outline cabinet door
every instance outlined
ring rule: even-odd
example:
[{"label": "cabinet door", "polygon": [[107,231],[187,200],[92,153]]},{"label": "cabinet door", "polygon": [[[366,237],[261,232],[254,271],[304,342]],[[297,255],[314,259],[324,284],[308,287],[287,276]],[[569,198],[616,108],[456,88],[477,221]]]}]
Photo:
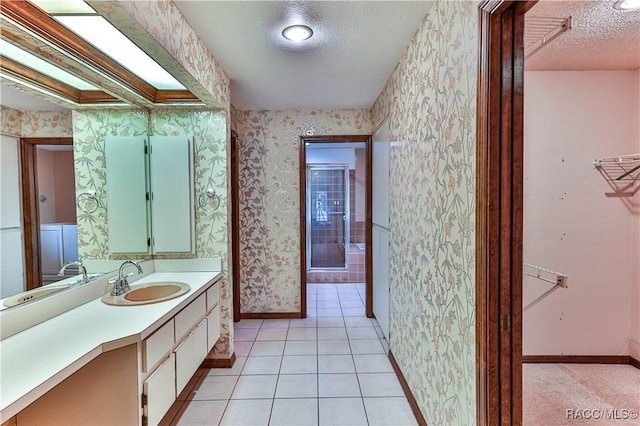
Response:
[{"label": "cabinet door", "polygon": [[194,234],[194,196],[193,173],[193,157],[190,139],[184,137],[150,137],[151,151],[150,168],[153,247],[153,253],[195,253]]},{"label": "cabinet door", "polygon": [[18,148],[18,139],[2,135],[0,139],[0,191],[2,202],[2,207],[0,210],[0,228],[17,228],[21,227],[20,179],[20,174]]},{"label": "cabinet door", "polygon": [[79,260],[78,253],[77,225],[62,225],[63,254],[63,263]]},{"label": "cabinet door", "polygon": [[207,337],[208,345],[208,352],[212,349],[218,340],[220,336],[220,307],[216,306],[210,313],[207,318],[207,323],[208,339]]},{"label": "cabinet door", "polygon": [[62,266],[63,256],[63,252],[62,229],[60,225],[41,225],[40,229],[41,249],[41,255],[42,275],[56,275]]},{"label": "cabinet door", "polygon": [[380,325],[385,338],[389,339],[389,237],[389,231],[378,226],[374,225],[373,230],[373,311],[377,320]]},{"label": "cabinet door", "polygon": [[148,225],[147,176],[145,146],[145,139],[141,137],[108,137],[105,142],[106,179],[107,189],[107,213],[109,244],[109,252],[114,253],[148,253]]},{"label": "cabinet door", "polygon": [[193,374],[195,370],[193,370],[194,348],[194,334],[192,332],[182,341],[174,351],[176,360],[175,369],[176,378],[175,385],[175,389],[176,395],[179,395],[186,385]]},{"label": "cabinet door", "polygon": [[389,120],[387,119],[372,137],[373,142],[372,165],[374,172],[372,178],[372,222],[388,229],[390,221],[389,199],[390,189],[390,148],[389,125]]},{"label": "cabinet door", "polygon": [[194,374],[199,367],[202,362],[206,357],[208,353],[208,335],[207,320],[203,319],[202,321],[194,331],[194,349],[193,370]]},{"label": "cabinet door", "polygon": [[19,227],[12,229],[0,229],[0,298],[5,298],[24,291],[23,258],[23,248],[22,231]]},{"label": "cabinet door", "polygon": [[145,414],[147,418],[148,425],[157,425],[176,399],[175,386],[176,375],[175,374],[175,357],[172,353],[167,360],[162,364],[154,372],[143,384],[143,391],[147,398],[147,404],[145,408]]}]

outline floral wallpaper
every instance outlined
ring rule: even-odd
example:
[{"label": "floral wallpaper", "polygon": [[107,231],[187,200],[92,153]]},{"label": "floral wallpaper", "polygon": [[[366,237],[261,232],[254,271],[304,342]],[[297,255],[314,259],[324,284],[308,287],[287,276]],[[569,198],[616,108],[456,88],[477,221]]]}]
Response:
[{"label": "floral wallpaper", "polygon": [[374,124],[380,123],[389,113],[392,145],[390,162],[391,180],[390,301],[390,346],[428,424],[476,424],[475,336],[475,121],[478,14],[476,1],[435,2],[371,110]]},{"label": "floral wallpaper", "polygon": [[[160,109],[151,112],[151,122],[150,133],[155,136],[176,136],[187,135],[193,137],[193,144],[195,171],[196,257],[201,258],[218,257],[222,259],[223,273],[220,290],[221,322],[221,337],[214,349],[215,356],[228,357],[233,350],[233,314],[232,309],[233,303],[230,271],[231,267],[230,235],[229,230],[229,206],[227,190],[228,186],[229,153],[227,142],[227,121],[224,113],[220,112],[190,110]],[[213,188],[219,199],[219,204],[205,195],[208,188]]]},{"label": "floral wallpaper", "polygon": [[[105,139],[109,137],[122,136],[120,137],[146,136],[149,118],[148,113],[141,110],[129,110],[106,109],[102,110],[73,111],[73,128],[76,187],[76,194],[78,202],[77,218],[78,230],[78,250],[80,259],[109,259],[107,211],[106,198],[107,191],[106,184]],[[96,200],[94,201],[84,195],[89,190],[96,190]]]},{"label": "floral wallpaper", "polygon": [[22,130],[22,120],[23,112],[0,104],[0,129],[2,133],[4,133],[16,136],[21,136]]},{"label": "floral wallpaper", "polygon": [[71,111],[22,111],[4,106],[0,106],[1,118],[1,132],[21,137],[72,137]]},{"label": "floral wallpaper", "polygon": [[232,110],[232,120],[238,135],[239,152],[240,222],[240,291],[241,309],[242,313],[300,312],[300,270],[299,153],[300,135],[312,130],[315,135],[350,135],[371,134],[370,111],[366,109],[346,110],[247,111]]},{"label": "floral wallpaper", "polygon": [[22,136],[27,137],[72,137],[72,133],[71,111],[23,111]]}]

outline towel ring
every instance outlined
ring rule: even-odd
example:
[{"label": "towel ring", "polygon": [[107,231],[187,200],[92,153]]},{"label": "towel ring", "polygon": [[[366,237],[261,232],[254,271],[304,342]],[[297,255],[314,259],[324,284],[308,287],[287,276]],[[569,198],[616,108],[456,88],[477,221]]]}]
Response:
[{"label": "towel ring", "polygon": [[198,201],[199,207],[202,209],[206,209],[210,206],[215,212],[219,208],[220,202],[220,198],[217,194],[213,188],[209,187],[204,193],[200,194]]},{"label": "towel ring", "polygon": [[83,212],[89,214],[93,213],[100,207],[98,199],[97,200],[95,191],[91,190],[78,194],[76,202],[77,208]]}]

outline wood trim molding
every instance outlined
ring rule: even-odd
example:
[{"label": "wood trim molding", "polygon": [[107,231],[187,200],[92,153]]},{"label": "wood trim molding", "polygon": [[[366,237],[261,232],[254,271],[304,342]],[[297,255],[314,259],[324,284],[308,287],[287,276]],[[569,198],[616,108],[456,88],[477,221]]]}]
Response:
[{"label": "wood trim molding", "polygon": [[233,318],[234,322],[240,321],[241,317],[240,284],[240,214],[239,187],[239,156],[238,133],[231,129],[230,148],[231,150],[230,181],[231,218],[232,272],[233,310]]},{"label": "wood trim molding", "polygon": [[306,155],[306,138],[301,135],[299,149],[299,180],[300,232],[300,282],[301,288],[300,290],[301,318],[307,318],[307,254],[306,237],[307,233],[306,216]]},{"label": "wood trim molding", "polygon": [[566,364],[628,364],[640,369],[640,361],[630,356],[625,355],[617,356],[595,355],[522,355],[522,363],[543,363]]},{"label": "wood trim molding", "polygon": [[503,0],[482,2],[479,7],[479,55],[477,97],[476,262],[476,311],[477,423],[481,425],[490,424],[522,424],[522,304],[523,137],[524,14],[536,1],[517,2]]},{"label": "wood trim molding", "polygon": [[25,268],[25,286],[27,291],[41,286],[41,260],[40,251],[41,247],[39,226],[40,222],[39,215],[37,175],[36,145],[73,145],[73,138],[20,138],[19,142],[21,177],[21,188],[22,210],[24,254]]},{"label": "wood trim molding", "polygon": [[373,198],[373,138],[371,135],[366,142],[366,208],[365,215],[366,219],[365,226],[365,243],[366,247],[365,254],[365,311],[366,317],[371,318],[375,317],[373,310],[373,219],[372,215],[373,207],[372,196]]},{"label": "wood trim molding", "polygon": [[[0,12],[15,28],[11,31],[26,32],[32,34],[54,46],[67,57],[89,72],[93,84],[99,87],[105,81],[105,77],[135,96],[126,95],[120,99],[114,97],[105,92],[90,93],[73,88],[69,91],[60,89],[60,85],[69,86],[33,70],[24,73],[21,79],[50,91],[78,104],[89,103],[120,102],[124,101],[146,105],[176,103],[198,101],[197,97],[187,90],[161,90],[156,88],[68,29],[39,8],[27,1],[13,1],[0,3]],[[39,54],[36,46],[31,45],[3,27],[2,36],[18,46],[47,61],[46,57]],[[74,95],[72,91],[81,92]],[[18,73],[15,78],[20,78]],[[60,67],[59,63],[54,65]]]},{"label": "wood trim molding", "polygon": [[296,319],[305,318],[302,313],[298,312],[267,312],[261,313],[249,312],[241,313],[241,319]]},{"label": "wood trim molding", "polygon": [[388,356],[395,373],[400,383],[404,393],[408,401],[412,411],[417,421],[420,426],[427,426],[427,423],[422,414],[415,398],[400,368],[391,351],[389,351]]},{"label": "wood trim molding", "polygon": [[4,56],[0,55],[0,69],[7,75],[12,77],[17,80],[31,85],[78,104],[95,103],[108,103],[121,102],[121,100],[110,95],[102,91],[92,91],[80,90],[68,85],[12,60]]},{"label": "wood trim molding", "polygon": [[201,362],[200,368],[232,368],[236,360],[235,352],[233,352],[229,358],[212,358],[212,351],[202,363]]},{"label": "wood trim molding", "polygon": [[[372,135],[319,135],[315,136],[300,136],[299,160],[300,204],[300,247],[301,263],[300,273],[301,281],[301,292],[302,318],[306,318],[306,274],[307,268],[306,237],[307,233],[306,220],[306,143],[337,143],[360,142],[365,143],[366,157],[366,185],[365,189],[366,195],[365,218],[365,243],[368,248],[372,245],[372,149]],[[372,261],[372,250],[365,250],[365,313],[368,318],[373,318],[373,292]]]}]

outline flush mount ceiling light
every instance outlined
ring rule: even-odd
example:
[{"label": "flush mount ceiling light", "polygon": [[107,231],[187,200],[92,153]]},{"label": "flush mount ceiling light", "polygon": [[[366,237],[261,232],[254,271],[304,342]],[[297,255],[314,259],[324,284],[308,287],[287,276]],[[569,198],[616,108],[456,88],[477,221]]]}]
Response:
[{"label": "flush mount ceiling light", "polygon": [[303,41],[311,38],[313,34],[313,30],[309,27],[305,25],[293,25],[286,28],[282,31],[282,36],[288,40],[295,41]]},{"label": "flush mount ceiling light", "polygon": [[613,7],[618,10],[629,10],[640,9],[640,0],[617,0],[614,5]]}]

